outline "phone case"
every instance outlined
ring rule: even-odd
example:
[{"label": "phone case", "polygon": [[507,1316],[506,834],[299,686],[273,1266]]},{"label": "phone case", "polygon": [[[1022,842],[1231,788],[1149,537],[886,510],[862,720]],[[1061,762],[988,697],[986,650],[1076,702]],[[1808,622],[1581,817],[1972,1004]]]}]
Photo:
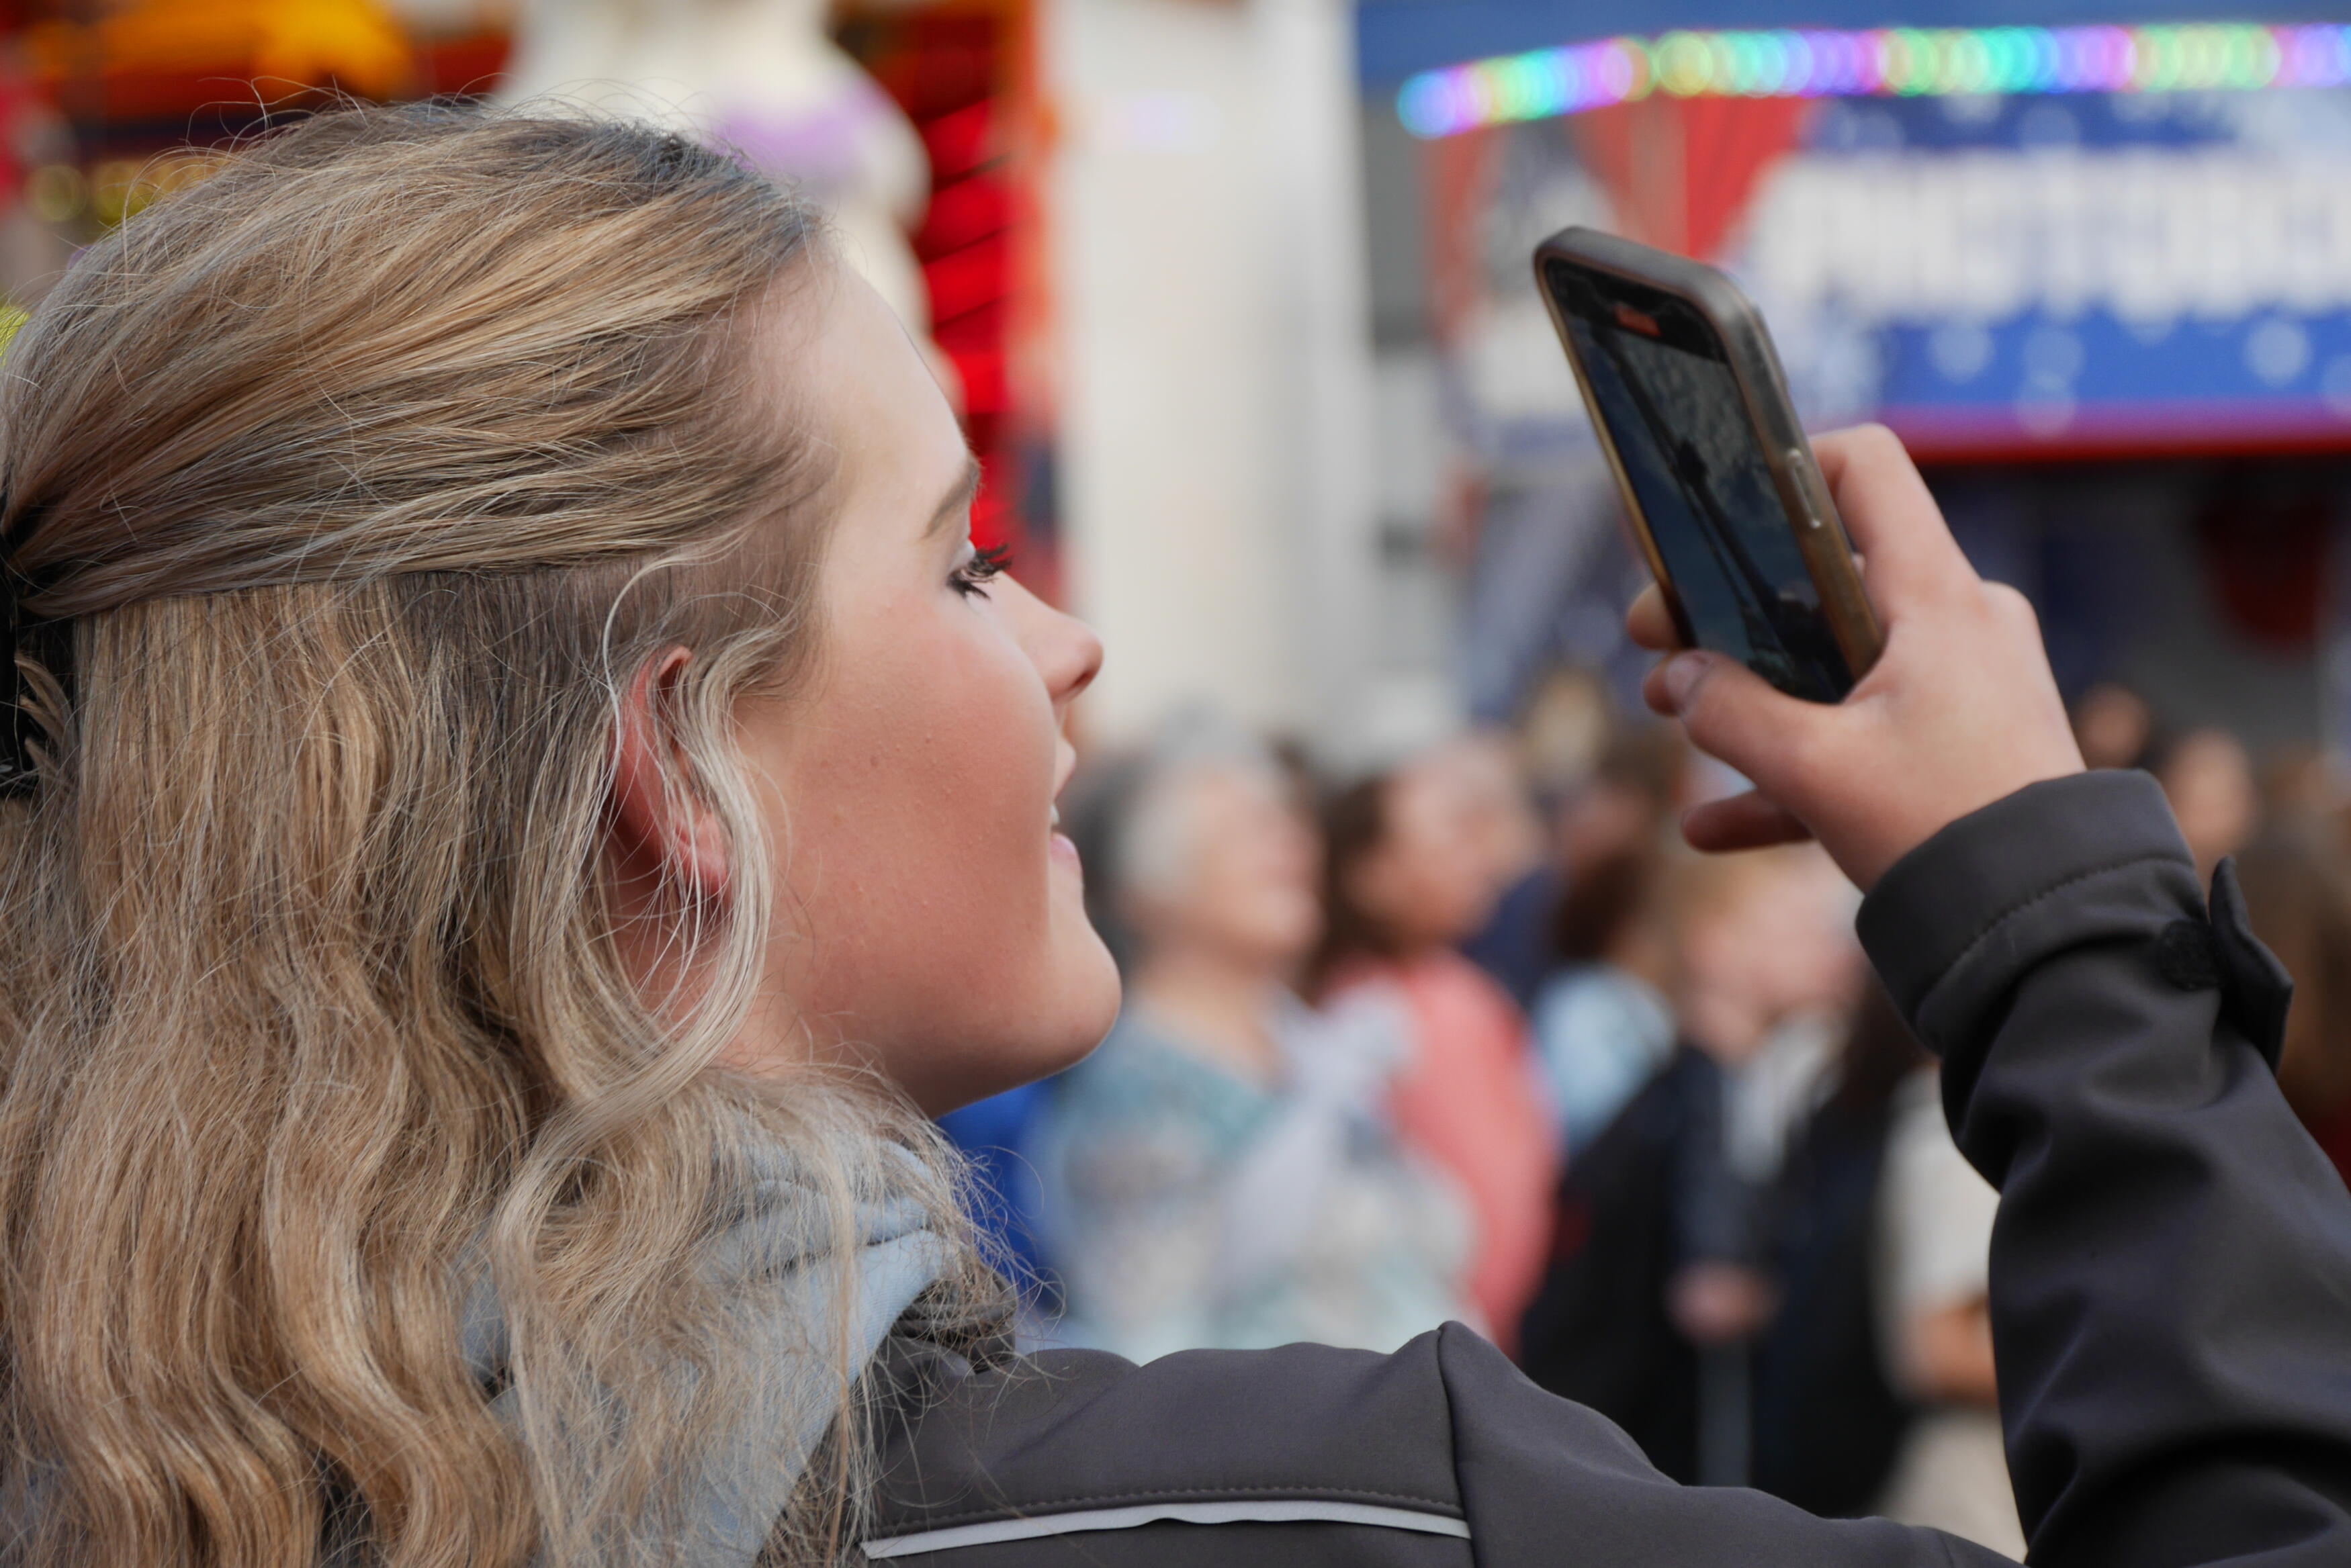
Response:
[{"label": "phone case", "polygon": [[1865,593],[1851,543],[1794,411],[1780,363],[1760,313],[1729,279],[1713,267],[1589,228],[1570,227],[1541,242],[1533,255],[1537,286],[1562,341],[1602,449],[1610,465],[1638,547],[1662,590],[1685,643],[1692,641],[1690,625],[1604,420],[1545,275],[1545,263],[1557,258],[1677,296],[1696,308],[1719,336],[1761,449],[1840,651],[1857,682],[1883,651],[1883,635]]}]

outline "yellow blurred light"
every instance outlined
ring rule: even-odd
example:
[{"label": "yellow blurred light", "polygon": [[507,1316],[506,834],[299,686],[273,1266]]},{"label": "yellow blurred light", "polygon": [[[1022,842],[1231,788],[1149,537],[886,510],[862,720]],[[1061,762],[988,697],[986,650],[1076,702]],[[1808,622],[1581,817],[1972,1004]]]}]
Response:
[{"label": "yellow blurred light", "polygon": [[37,217],[48,223],[67,223],[81,216],[88,206],[88,182],[78,169],[69,164],[55,163],[40,166],[30,172],[26,183],[27,202]]},{"label": "yellow blurred light", "polygon": [[196,183],[221,167],[221,158],[207,151],[173,151],[145,160],[117,159],[101,161],[93,171],[88,209],[101,223],[111,227],[146,209],[161,197]]},{"label": "yellow blurred light", "polygon": [[1656,50],[1656,77],[1668,93],[1677,97],[1692,97],[1707,92],[1713,84],[1714,66],[1709,41],[1698,35],[1685,32],[1670,34],[1661,40]]},{"label": "yellow blurred light", "polygon": [[152,188],[141,189],[139,178],[142,163],[124,158],[101,161],[92,171],[89,209],[99,223],[110,228],[144,207],[152,197]]}]

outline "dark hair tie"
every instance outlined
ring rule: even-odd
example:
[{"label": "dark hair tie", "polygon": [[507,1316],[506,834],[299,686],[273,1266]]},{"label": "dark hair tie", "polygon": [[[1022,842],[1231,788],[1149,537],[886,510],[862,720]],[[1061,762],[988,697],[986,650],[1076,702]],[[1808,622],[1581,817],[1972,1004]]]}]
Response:
[{"label": "dark hair tie", "polygon": [[[72,627],[70,621],[31,615],[25,602],[47,589],[51,573],[25,574],[16,565],[16,556],[35,529],[35,519],[22,519],[12,538],[0,546],[0,615],[9,666],[0,685],[7,705],[0,717],[0,797],[22,798],[34,793],[39,781],[42,742],[56,742],[31,708],[42,696],[25,667],[28,661],[48,673],[60,697],[71,690]],[[6,515],[10,497],[0,486],[0,518]]]}]

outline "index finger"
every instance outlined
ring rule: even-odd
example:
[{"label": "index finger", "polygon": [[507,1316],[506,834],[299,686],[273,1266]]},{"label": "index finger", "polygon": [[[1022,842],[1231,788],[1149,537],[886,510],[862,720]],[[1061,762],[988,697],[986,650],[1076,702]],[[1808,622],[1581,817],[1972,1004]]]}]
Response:
[{"label": "index finger", "polygon": [[1868,425],[1822,434],[1812,441],[1819,465],[1857,553],[1867,558],[1866,581],[1882,616],[1896,617],[1905,602],[1979,582],[1976,574],[1953,538],[1938,505],[1896,436],[1881,425]]}]

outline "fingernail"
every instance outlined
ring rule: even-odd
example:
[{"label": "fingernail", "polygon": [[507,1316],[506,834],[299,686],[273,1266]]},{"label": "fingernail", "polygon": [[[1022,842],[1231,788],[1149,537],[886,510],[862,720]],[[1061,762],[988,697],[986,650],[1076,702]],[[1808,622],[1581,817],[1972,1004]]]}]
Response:
[{"label": "fingernail", "polygon": [[1695,652],[1683,652],[1676,655],[1663,666],[1662,677],[1667,697],[1677,712],[1685,706],[1688,698],[1706,673],[1707,662],[1704,655]]}]

